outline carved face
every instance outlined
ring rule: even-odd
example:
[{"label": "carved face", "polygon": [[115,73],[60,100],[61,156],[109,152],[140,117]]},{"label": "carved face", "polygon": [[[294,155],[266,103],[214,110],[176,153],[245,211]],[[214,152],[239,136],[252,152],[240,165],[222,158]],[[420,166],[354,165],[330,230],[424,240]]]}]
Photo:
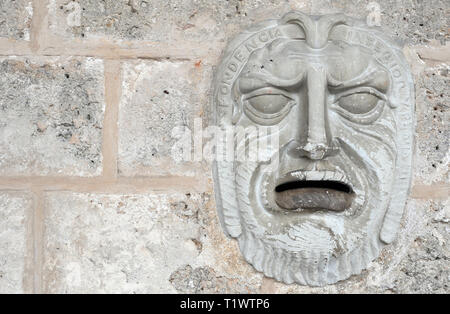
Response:
[{"label": "carved face", "polygon": [[277,22],[268,22],[237,38],[231,45],[217,76],[215,100],[217,108],[217,120],[221,126],[233,125],[246,128],[253,127],[270,129],[278,138],[278,145],[264,145],[268,138],[260,137],[235,141],[236,151],[244,149],[255,141],[273,161],[217,162],[216,183],[220,216],[227,232],[238,239],[243,255],[257,270],[286,283],[321,285],[333,283],[359,273],[378,255],[382,245],[393,240],[402,213],[410,178],[412,100],[411,78],[404,61],[392,45],[387,45],[377,32],[353,28],[356,22],[339,15],[312,18],[294,11]]}]

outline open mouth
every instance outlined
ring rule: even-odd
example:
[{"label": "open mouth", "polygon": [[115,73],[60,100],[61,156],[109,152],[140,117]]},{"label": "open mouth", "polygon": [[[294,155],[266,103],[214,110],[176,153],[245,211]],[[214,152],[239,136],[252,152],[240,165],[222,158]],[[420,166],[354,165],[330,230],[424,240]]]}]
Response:
[{"label": "open mouth", "polygon": [[350,185],[344,182],[329,180],[298,180],[294,181],[291,181],[280,184],[275,188],[275,200],[278,206],[287,210],[328,210],[338,212],[344,211],[350,207],[355,196],[354,192]]}]

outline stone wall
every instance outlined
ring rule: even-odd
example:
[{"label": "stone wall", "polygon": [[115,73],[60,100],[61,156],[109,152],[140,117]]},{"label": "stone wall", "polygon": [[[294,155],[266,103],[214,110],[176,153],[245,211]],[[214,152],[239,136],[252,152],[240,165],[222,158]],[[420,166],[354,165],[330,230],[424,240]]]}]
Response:
[{"label": "stone wall", "polygon": [[[450,4],[448,0],[379,0],[369,6],[369,0],[75,0],[0,0],[0,293],[119,293],[180,292],[191,293],[214,292],[239,293],[448,293],[450,245],[449,172],[449,77],[450,59],[449,34]],[[402,42],[416,80],[416,137],[413,184],[398,239],[362,274],[332,286],[317,288],[281,284],[258,273],[242,259],[236,241],[225,238],[216,215],[210,163],[196,160],[188,164],[177,163],[170,156],[172,128],[176,125],[191,125],[196,117],[208,124],[210,85],[212,76],[226,42],[247,25],[297,9],[310,14],[341,12],[364,19],[376,13],[378,7],[381,26]]]}]

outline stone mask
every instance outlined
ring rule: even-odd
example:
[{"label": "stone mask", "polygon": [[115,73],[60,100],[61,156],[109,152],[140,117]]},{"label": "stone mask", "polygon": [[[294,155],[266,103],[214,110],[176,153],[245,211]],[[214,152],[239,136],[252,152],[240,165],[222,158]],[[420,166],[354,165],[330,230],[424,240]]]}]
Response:
[{"label": "stone mask", "polygon": [[254,141],[268,158],[261,160],[216,161],[214,167],[216,198],[220,220],[227,235],[237,239],[244,258],[259,271],[282,282],[314,286],[331,284],[359,273],[378,256],[383,246],[393,241],[399,227],[410,184],[413,136],[414,90],[411,74],[401,50],[379,30],[343,15],[308,16],[299,12],[290,12],[280,20],[265,21],[238,35],[229,45],[217,70],[213,95],[215,123],[222,128],[233,127],[256,127],[266,129],[279,140],[263,145],[264,136],[234,140],[235,150],[245,149]]}]

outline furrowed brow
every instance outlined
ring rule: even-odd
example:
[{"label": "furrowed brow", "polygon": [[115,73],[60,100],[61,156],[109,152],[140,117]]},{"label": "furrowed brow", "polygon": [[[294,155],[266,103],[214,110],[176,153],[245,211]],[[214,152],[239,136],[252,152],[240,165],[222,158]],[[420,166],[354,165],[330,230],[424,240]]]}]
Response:
[{"label": "furrowed brow", "polygon": [[244,77],[239,78],[239,83],[238,81],[240,91],[245,94],[261,88],[268,87],[277,87],[287,89],[294,87],[301,84],[305,78],[305,72],[302,72],[296,77],[292,79],[281,79],[276,77],[269,74],[260,74],[258,73],[250,74]]},{"label": "furrowed brow", "polygon": [[390,80],[387,71],[372,63],[371,62],[364,72],[352,79],[346,81],[342,81],[338,80],[331,76],[329,72],[327,74],[328,84],[331,89],[336,90],[340,90],[347,89],[360,86],[369,86],[374,88],[384,93],[387,92],[390,85]]}]

